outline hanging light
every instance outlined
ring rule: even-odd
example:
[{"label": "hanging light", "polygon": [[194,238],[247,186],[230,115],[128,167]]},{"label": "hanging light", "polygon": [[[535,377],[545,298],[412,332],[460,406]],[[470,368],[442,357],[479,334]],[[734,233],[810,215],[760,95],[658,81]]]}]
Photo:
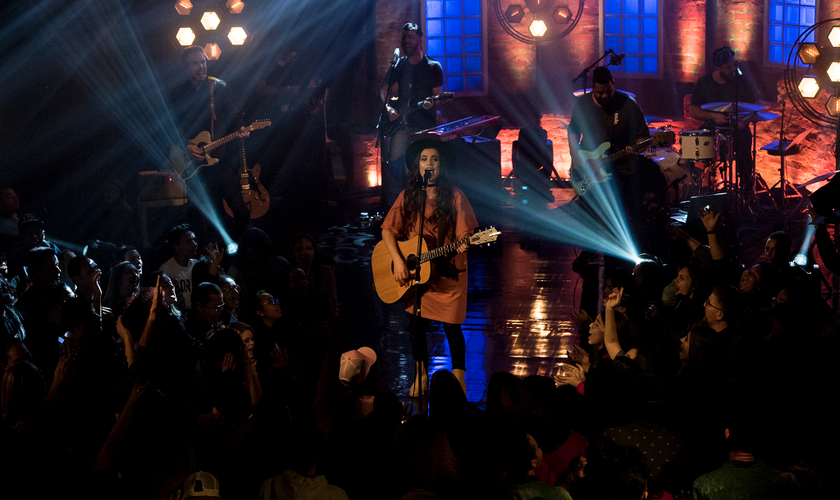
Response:
[{"label": "hanging light", "polygon": [[220,23],[220,19],[215,12],[205,12],[202,16],[201,23],[205,29],[209,31],[216,30]]},{"label": "hanging light", "polygon": [[819,49],[815,43],[802,43],[799,48],[798,53],[799,58],[803,63],[807,65],[811,65],[815,64],[820,54]]},{"label": "hanging light", "polygon": [[828,39],[832,46],[836,48],[840,47],[840,26],[834,26],[829,33]]},{"label": "hanging light", "polygon": [[567,24],[571,21],[572,17],[572,13],[568,6],[560,6],[553,9],[552,16],[556,24]]},{"label": "hanging light", "polygon": [[828,99],[826,103],[826,109],[830,116],[835,117],[840,117],[840,99],[835,94]]},{"label": "hanging light", "polygon": [[517,24],[521,22],[525,15],[525,11],[522,5],[510,5],[505,12],[505,16],[508,21],[513,24]]}]

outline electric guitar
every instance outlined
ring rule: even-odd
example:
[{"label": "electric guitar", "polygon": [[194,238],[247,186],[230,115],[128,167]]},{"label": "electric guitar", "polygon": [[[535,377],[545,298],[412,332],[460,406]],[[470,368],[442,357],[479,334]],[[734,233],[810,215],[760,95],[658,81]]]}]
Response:
[{"label": "electric guitar", "polygon": [[[501,233],[492,227],[444,246],[429,251],[425,240],[423,240],[419,259],[414,253],[417,248],[418,235],[405,242],[397,242],[401,254],[406,256],[406,262],[409,268],[420,266],[420,284],[427,283],[431,275],[431,260],[452,253],[465,243],[472,245],[488,244],[494,242]],[[395,303],[404,297],[416,283],[412,278],[402,287],[395,281],[393,271],[393,262],[384,242],[380,241],[373,250],[371,259],[374,282],[377,294],[384,303]]]},{"label": "electric guitar", "polygon": [[[195,165],[188,153],[182,148],[176,145],[171,146],[170,157],[173,169],[183,180],[188,180],[194,176],[202,167],[211,166],[218,163],[218,159],[209,156],[208,153],[238,137],[239,131],[232,133],[214,141],[208,131],[202,131],[195,138],[188,141],[188,143],[199,147],[205,155],[205,163],[199,165]],[[267,127],[271,125],[271,121],[267,119],[253,121],[255,122],[244,128],[249,132]]]},{"label": "electric guitar", "polygon": [[[390,119],[387,107],[384,108],[377,127],[380,131],[382,137],[389,137],[393,135],[398,131],[406,126],[406,118],[413,113],[425,108],[422,107],[423,102],[421,101],[412,109],[406,112],[400,114],[399,118],[392,121]],[[444,92],[432,98],[434,103],[443,103],[453,99],[455,95],[451,92]]]},{"label": "electric guitar", "polygon": [[604,168],[610,166],[615,162],[632,154],[636,154],[651,144],[659,145],[675,141],[674,131],[656,132],[650,138],[631,146],[632,152],[624,150],[617,151],[611,154],[606,154],[611,145],[609,142],[604,142],[594,151],[579,150],[579,162],[573,162],[570,171],[570,180],[575,192],[579,196],[583,196],[594,184],[606,182],[613,175]]},{"label": "electric guitar", "polygon": [[[261,167],[257,163],[251,170],[247,166],[244,138],[240,138],[241,166],[239,175],[243,200],[250,212],[251,219],[255,219],[263,216],[268,211],[270,202],[269,194],[265,187],[259,183]],[[223,200],[224,209],[229,216],[234,217],[234,215],[226,200]]]}]

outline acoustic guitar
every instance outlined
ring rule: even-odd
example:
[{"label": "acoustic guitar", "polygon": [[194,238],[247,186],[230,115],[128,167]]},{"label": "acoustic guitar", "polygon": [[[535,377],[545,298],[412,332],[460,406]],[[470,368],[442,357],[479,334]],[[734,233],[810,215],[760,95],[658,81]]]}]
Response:
[{"label": "acoustic guitar", "polygon": [[608,142],[604,142],[594,151],[579,150],[579,163],[573,163],[570,169],[570,180],[575,192],[579,196],[583,196],[594,184],[606,182],[613,175],[605,169],[615,162],[630,155],[635,154],[652,144],[658,145],[675,141],[674,131],[656,132],[655,134],[646,140],[631,146],[632,152],[621,150],[608,155],[607,152],[612,145]]},{"label": "acoustic guitar", "polygon": [[[259,181],[261,167],[257,163],[251,170],[247,166],[247,161],[245,151],[245,143],[244,138],[240,138],[240,144],[241,162],[239,175],[243,200],[250,212],[251,219],[256,219],[266,214],[269,208],[270,201],[268,191]],[[233,217],[234,215],[226,200],[223,200],[224,209],[229,216]]]},{"label": "acoustic guitar", "polygon": [[[447,255],[455,251],[462,245],[467,243],[471,246],[493,243],[501,233],[492,227],[466,237],[447,245],[429,251],[425,240],[423,240],[419,258],[413,253],[416,252],[419,235],[403,242],[397,242],[400,253],[406,257],[406,263],[410,270],[420,266],[420,284],[427,283],[431,275],[431,260]],[[390,304],[401,300],[412,288],[416,284],[414,279],[409,280],[404,287],[395,281],[393,271],[393,262],[384,242],[380,241],[374,248],[371,259],[374,282],[377,293],[382,301]]]},{"label": "acoustic guitar", "polygon": [[[239,131],[232,133],[214,141],[208,131],[202,131],[194,138],[188,141],[189,144],[197,146],[201,149],[205,156],[205,163],[197,165],[191,159],[188,153],[181,147],[173,144],[170,151],[170,157],[173,169],[183,180],[188,180],[197,174],[200,169],[206,166],[211,166],[218,163],[218,159],[211,157],[208,153],[238,137]],[[249,132],[267,127],[271,125],[271,120],[265,119],[255,121],[245,129]]]}]

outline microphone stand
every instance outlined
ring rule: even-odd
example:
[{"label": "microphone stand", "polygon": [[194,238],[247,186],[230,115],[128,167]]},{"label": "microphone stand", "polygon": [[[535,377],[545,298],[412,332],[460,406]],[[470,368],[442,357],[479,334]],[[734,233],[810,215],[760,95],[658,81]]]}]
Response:
[{"label": "microphone stand", "polygon": [[[422,246],[424,239],[424,232],[425,214],[428,184],[431,178],[431,171],[424,172],[422,188],[420,195],[420,207],[421,211],[419,219],[419,227],[417,247],[415,255],[416,261],[413,278],[415,289],[415,297],[412,315],[411,328],[417,328],[419,324],[419,320],[421,312],[421,295],[419,288],[421,277],[421,266],[420,257],[422,253]],[[420,370],[421,362],[415,361],[415,373],[414,386],[419,394],[425,393],[426,388],[421,386],[422,380]],[[425,341],[425,331],[424,334],[424,343]]]},{"label": "microphone stand", "polygon": [[[388,71],[390,75],[388,86],[388,91],[386,95],[386,99],[385,106],[387,106],[390,94],[396,79],[396,73],[395,68],[400,59],[395,57],[392,61]],[[375,144],[375,148],[379,148],[379,143],[382,138],[383,122],[383,118],[386,114],[384,108],[380,115],[376,130],[377,128],[377,136]]]},{"label": "microphone stand", "polygon": [[613,49],[608,49],[603,56],[598,59],[586,68],[571,81],[574,85],[578,80],[583,79],[584,83],[583,89],[585,94],[587,92],[588,80],[588,74],[590,70],[591,70],[609,55],[614,55]]}]

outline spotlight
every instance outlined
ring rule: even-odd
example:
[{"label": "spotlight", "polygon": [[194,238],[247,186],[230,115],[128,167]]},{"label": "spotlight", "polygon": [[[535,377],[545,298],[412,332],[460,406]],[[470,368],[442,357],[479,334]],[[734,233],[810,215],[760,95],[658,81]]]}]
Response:
[{"label": "spotlight", "polygon": [[524,17],[525,12],[522,6],[518,5],[510,5],[505,12],[505,16],[508,21],[512,24],[517,24],[521,22]]},{"label": "spotlight", "polygon": [[231,14],[237,14],[241,13],[244,7],[244,3],[240,0],[227,0],[226,6]]},{"label": "spotlight", "polygon": [[205,29],[209,31],[216,30],[220,23],[220,19],[215,12],[205,12],[202,16],[201,23]]},{"label": "spotlight", "polygon": [[229,243],[227,246],[227,254],[230,255],[236,255],[238,251],[239,245],[236,243]]},{"label": "spotlight", "polygon": [[798,55],[800,59],[803,63],[807,65],[811,65],[815,64],[820,54],[819,49],[815,43],[802,43],[799,48]]},{"label": "spotlight", "polygon": [[555,22],[559,24],[568,24],[572,18],[572,14],[568,6],[558,6],[553,11],[552,16]]},{"label": "spotlight", "polygon": [[828,40],[834,48],[840,47],[840,26],[834,26],[831,30],[828,36]]},{"label": "spotlight", "polygon": [[834,61],[836,62],[832,62],[827,70],[827,73],[831,81],[836,83],[840,81],[840,62]]},{"label": "spotlight", "polygon": [[812,75],[807,76],[803,77],[798,86],[798,88],[802,97],[810,99],[816,97],[820,89],[819,85],[817,82],[816,77]]},{"label": "spotlight", "polygon": [[800,267],[807,265],[808,261],[808,259],[807,255],[800,253],[794,257],[793,262],[798,266],[802,266]]},{"label": "spotlight", "polygon": [[232,45],[243,45],[248,35],[245,30],[241,27],[232,27],[229,32],[228,37]]},{"label": "spotlight", "polygon": [[547,27],[544,21],[539,19],[535,19],[529,26],[529,30],[534,37],[540,37],[544,36],[547,31]]},{"label": "spotlight", "polygon": [[191,28],[183,27],[177,31],[176,38],[181,46],[190,46],[196,38],[194,33]]},{"label": "spotlight", "polygon": [[179,0],[174,6],[179,15],[185,16],[189,15],[193,7],[192,3],[188,0]]},{"label": "spotlight", "polygon": [[218,60],[222,51],[220,47],[215,43],[207,43],[203,49],[205,56],[208,60]]},{"label": "spotlight", "polygon": [[840,117],[840,98],[837,96],[831,96],[826,103],[826,109],[830,116],[835,118]]}]

